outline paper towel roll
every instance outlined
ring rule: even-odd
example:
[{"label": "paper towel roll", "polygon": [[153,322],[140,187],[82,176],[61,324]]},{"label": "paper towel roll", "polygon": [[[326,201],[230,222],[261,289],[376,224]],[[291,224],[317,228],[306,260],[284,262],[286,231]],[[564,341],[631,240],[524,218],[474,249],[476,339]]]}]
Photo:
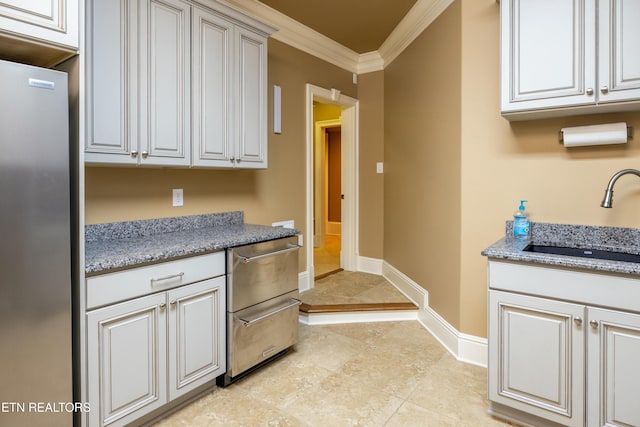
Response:
[{"label": "paper towel roll", "polygon": [[627,126],[625,122],[615,123],[575,127],[562,128],[561,131],[563,135],[563,143],[565,147],[597,145],[618,144],[627,142]]}]

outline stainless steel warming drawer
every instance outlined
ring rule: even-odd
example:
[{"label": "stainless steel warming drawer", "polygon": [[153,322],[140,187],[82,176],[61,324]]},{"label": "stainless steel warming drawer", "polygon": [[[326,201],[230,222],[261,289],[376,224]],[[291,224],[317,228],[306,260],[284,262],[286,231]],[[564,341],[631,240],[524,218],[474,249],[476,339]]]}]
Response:
[{"label": "stainless steel warming drawer", "polygon": [[298,307],[300,303],[298,288],[298,253],[297,236],[290,237],[227,249],[227,373],[218,379],[218,384],[225,386],[263,364],[282,354],[298,340]]}]

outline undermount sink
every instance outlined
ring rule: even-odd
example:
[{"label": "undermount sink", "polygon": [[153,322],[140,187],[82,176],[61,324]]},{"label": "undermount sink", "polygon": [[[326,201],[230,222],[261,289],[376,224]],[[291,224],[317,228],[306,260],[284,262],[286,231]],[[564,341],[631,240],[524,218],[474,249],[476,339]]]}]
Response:
[{"label": "undermount sink", "polygon": [[583,248],[578,248],[529,244],[523,250],[528,252],[561,255],[597,259],[616,261],[640,263],[640,254],[633,254],[618,252],[603,250]]}]

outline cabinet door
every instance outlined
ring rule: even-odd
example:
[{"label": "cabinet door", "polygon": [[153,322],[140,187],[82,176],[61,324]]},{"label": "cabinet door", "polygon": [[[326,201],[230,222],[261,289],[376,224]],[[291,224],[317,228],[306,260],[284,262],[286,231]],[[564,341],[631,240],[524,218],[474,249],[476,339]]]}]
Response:
[{"label": "cabinet door", "polygon": [[231,75],[233,26],[230,22],[198,8],[194,8],[192,28],[192,55],[193,109],[192,114],[193,162],[193,166],[226,167],[233,167],[234,163],[231,159],[233,151],[232,106],[233,80]]},{"label": "cabinet door", "polygon": [[266,121],[267,101],[267,39],[242,27],[236,27],[237,74],[237,122],[235,128],[237,132],[236,141],[237,141],[235,155],[237,167],[244,168],[267,168],[267,125]]},{"label": "cabinet door", "polygon": [[595,0],[502,0],[501,5],[501,63],[502,82],[501,107],[503,112],[550,108],[579,105],[595,104],[596,64],[596,43]]},{"label": "cabinet door", "polygon": [[589,323],[588,344],[588,398],[588,426],[640,426],[640,406],[637,401],[640,394],[640,369],[638,365],[640,358],[640,315],[625,313],[602,309],[588,308]]},{"label": "cabinet door", "polygon": [[221,276],[168,292],[169,308],[169,395],[170,401],[224,373],[226,369],[225,300],[225,289],[226,283],[225,276]]},{"label": "cabinet door", "polygon": [[1,0],[0,5],[0,29],[14,34],[18,34],[59,45],[78,49],[79,24],[78,13],[79,0]]},{"label": "cabinet door", "polygon": [[166,331],[165,294],[161,293],[92,311],[87,314],[88,376],[89,400],[92,410],[89,414],[89,425],[94,426],[119,426],[124,425],[161,406],[166,402]]},{"label": "cabinet door", "polygon": [[600,0],[598,11],[599,39],[599,85],[598,90],[599,102],[610,102],[640,99],[640,25],[640,2],[636,0]]},{"label": "cabinet door", "polygon": [[136,164],[138,160],[135,155],[137,148],[137,54],[137,0],[116,0],[108,1],[94,0],[86,3],[87,26],[89,30],[86,35],[87,51],[87,99],[85,160],[89,163],[113,163]]},{"label": "cabinet door", "polygon": [[140,165],[165,165],[188,166],[190,162],[190,90],[190,35],[190,5],[178,0],[145,0],[140,2],[140,62],[140,143]]},{"label": "cabinet door", "polygon": [[489,400],[568,426],[582,426],[584,418],[584,341],[582,321],[584,317],[584,306],[498,291],[489,291]]}]

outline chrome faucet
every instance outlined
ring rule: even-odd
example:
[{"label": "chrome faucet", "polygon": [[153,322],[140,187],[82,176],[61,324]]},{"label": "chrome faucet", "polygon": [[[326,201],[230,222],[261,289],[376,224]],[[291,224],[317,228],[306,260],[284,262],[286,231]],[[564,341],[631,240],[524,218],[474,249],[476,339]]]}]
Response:
[{"label": "chrome faucet", "polygon": [[624,169],[614,174],[610,180],[603,199],[601,203],[601,207],[606,208],[612,208],[613,202],[613,188],[617,180],[622,176],[628,174],[633,174],[640,177],[640,171],[635,169]]}]

